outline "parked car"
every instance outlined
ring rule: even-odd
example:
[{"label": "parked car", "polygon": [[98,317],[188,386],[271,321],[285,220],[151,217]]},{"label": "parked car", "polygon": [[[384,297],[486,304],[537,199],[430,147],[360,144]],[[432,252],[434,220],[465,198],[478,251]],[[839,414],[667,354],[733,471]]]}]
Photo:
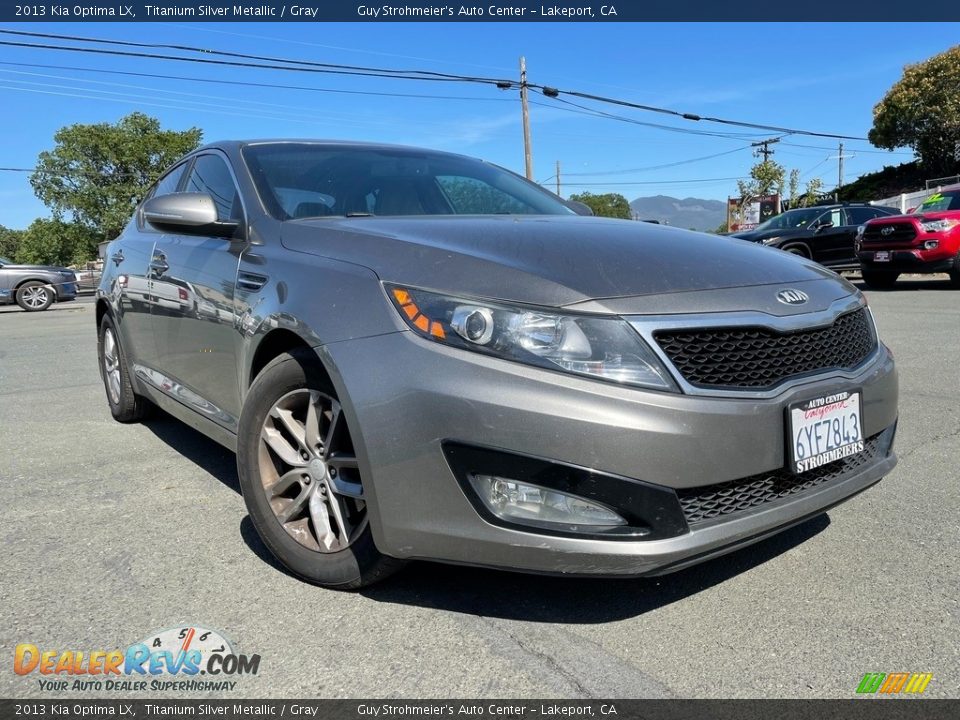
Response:
[{"label": "parked car", "polygon": [[899,209],[861,204],[846,203],[789,210],[773,217],[749,231],[733,233],[732,237],[760,243],[808,258],[834,270],[853,269],[859,268],[855,247],[857,227],[874,218],[899,214]]},{"label": "parked car", "polygon": [[78,291],[85,291],[89,292],[94,290],[98,287],[102,273],[103,262],[99,261],[85,263],[82,267],[78,266],[69,268],[74,272],[77,279]]},{"label": "parked car", "polygon": [[17,264],[6,258],[0,257],[0,304],[10,304],[15,302],[23,309],[29,312],[46,310],[54,301],[66,301],[75,299],[77,291],[75,274],[67,268],[37,265]]},{"label": "parked car", "polygon": [[[96,300],[99,364],[111,413],[120,422],[136,421],[151,401],[237,453],[239,480],[250,517],[266,546],[293,574],[325,586],[353,589],[385,577],[410,557],[542,573],[629,576],[666,573],[746,546],[831,507],[880,480],[896,464],[897,378],[892,356],[879,340],[870,310],[855,286],[811,262],[744,243],[646,223],[578,216],[557,197],[507,170],[460,155],[382,145],[298,141],[219,142],[192,152],[163,175],[105,254],[108,261]],[[175,306],[162,308],[131,299],[132,280],[159,273],[189,282],[196,292],[230,305],[232,323]]]},{"label": "parked car", "polygon": [[888,288],[893,286],[901,273],[948,273],[955,287],[960,287],[960,184],[945,188],[927,198],[909,214],[880,218],[868,222],[860,228],[858,236],[858,254],[864,282],[868,287]]}]

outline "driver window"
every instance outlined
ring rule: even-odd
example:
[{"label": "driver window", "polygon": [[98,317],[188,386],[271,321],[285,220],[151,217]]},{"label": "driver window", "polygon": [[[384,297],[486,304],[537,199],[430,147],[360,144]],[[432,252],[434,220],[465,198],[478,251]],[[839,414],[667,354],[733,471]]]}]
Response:
[{"label": "driver window", "polygon": [[157,182],[154,190],[150,196],[160,196],[175,193],[188,163],[182,163],[172,170]]},{"label": "driver window", "polygon": [[201,155],[196,160],[190,173],[186,189],[189,192],[198,192],[207,194],[211,196],[217,208],[219,221],[228,221],[242,218],[243,212],[235,185],[231,174],[226,164],[220,157],[213,155]]}]

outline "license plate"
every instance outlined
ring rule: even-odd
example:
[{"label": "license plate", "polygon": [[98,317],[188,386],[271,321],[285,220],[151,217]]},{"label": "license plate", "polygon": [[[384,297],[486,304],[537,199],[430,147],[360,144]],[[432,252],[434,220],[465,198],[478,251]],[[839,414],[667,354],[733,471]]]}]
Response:
[{"label": "license plate", "polygon": [[878,251],[874,253],[873,258],[875,262],[890,262],[890,253],[887,251]]},{"label": "license plate", "polygon": [[798,474],[812,470],[828,463],[848,457],[864,450],[864,442],[861,413],[861,392],[843,392],[837,394],[816,398],[793,405],[789,410],[789,434],[791,450],[791,469]]}]

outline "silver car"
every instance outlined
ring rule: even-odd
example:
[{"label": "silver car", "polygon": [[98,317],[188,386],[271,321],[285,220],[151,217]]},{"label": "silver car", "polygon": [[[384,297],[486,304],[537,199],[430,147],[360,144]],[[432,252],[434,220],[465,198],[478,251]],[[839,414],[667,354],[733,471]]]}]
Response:
[{"label": "silver car", "polygon": [[[211,144],[182,159],[155,184],[121,236],[109,245],[97,302],[100,367],[111,412],[122,423],[141,418],[151,402],[237,452],[239,480],[251,519],[267,546],[288,569],[310,582],[351,589],[382,579],[411,558],[547,573],[599,576],[661,574],[735,550],[818,514],[879,481],[896,464],[897,374],[864,298],[850,283],[814,263],[751,243],[643,223],[579,216],[558,197],[501,168],[462,156],[410,148],[339,142],[255,141]],[[158,287],[188,288],[217,312],[157,301]]]}]

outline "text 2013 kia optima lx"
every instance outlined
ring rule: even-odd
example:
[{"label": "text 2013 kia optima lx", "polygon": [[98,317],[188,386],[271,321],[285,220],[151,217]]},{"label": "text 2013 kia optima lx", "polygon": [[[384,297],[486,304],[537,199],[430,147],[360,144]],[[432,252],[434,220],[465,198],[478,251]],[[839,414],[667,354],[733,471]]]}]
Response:
[{"label": "text 2013 kia optima lx", "polygon": [[294,574],[323,585],[350,589],[381,579],[411,557],[547,573],[638,575],[670,571],[735,549],[813,516],[873,484],[895,466],[897,374],[862,295],[845,280],[807,260],[749,243],[642,223],[579,216],[554,195],[501,168],[462,156],[409,148],[339,142],[253,141],[211,144],[189,155],[160,177],[120,237],[109,245],[97,302],[100,367],[112,413],[120,422],[138,419],[150,401],[237,452],[240,481],[250,516],[267,546]]}]

